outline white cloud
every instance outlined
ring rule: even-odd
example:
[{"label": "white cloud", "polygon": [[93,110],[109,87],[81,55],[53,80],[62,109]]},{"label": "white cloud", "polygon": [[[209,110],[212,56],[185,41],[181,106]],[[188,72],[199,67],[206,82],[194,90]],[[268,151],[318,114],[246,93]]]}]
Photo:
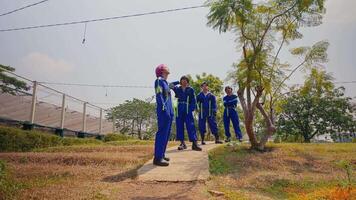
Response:
[{"label": "white cloud", "polygon": [[44,54],[37,52],[33,52],[24,57],[20,62],[20,65],[23,70],[27,71],[29,70],[36,73],[47,74],[60,74],[67,73],[72,71],[74,67],[73,65],[63,60],[52,58],[45,54]]}]

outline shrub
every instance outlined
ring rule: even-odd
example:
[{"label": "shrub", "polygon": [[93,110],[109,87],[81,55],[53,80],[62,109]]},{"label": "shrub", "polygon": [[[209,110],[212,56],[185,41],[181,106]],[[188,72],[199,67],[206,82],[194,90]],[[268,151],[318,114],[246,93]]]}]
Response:
[{"label": "shrub", "polygon": [[132,137],[121,134],[108,134],[104,136],[104,142],[117,141],[123,141],[131,139],[133,139]]},{"label": "shrub", "polygon": [[102,141],[96,139],[90,138],[84,138],[86,139],[78,138],[62,138],[62,144],[65,146],[77,145],[92,144],[102,144]]},{"label": "shrub", "polygon": [[57,136],[39,132],[33,131],[25,131],[16,128],[0,127],[0,151],[28,151],[35,148],[43,148],[52,146],[56,146],[61,144],[61,138]]},{"label": "shrub", "polygon": [[100,144],[101,141],[93,139],[66,138],[62,138],[58,136],[47,133],[36,131],[25,131],[21,129],[15,128],[4,127],[0,126],[0,152],[21,152],[30,151],[34,149],[40,148],[44,148],[65,145],[63,146],[86,144]]}]

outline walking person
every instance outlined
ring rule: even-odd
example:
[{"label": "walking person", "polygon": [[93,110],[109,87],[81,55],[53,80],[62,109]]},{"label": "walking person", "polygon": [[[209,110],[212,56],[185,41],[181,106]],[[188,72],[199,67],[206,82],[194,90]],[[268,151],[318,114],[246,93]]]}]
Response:
[{"label": "walking person", "polygon": [[[194,120],[193,113],[196,108],[196,102],[194,90],[193,88],[189,86],[189,80],[187,76],[182,76],[179,82],[180,86],[174,86],[173,90],[175,94],[178,99],[178,104],[176,116],[176,122],[177,138],[181,143],[178,148],[178,150],[182,150],[187,149],[184,139],[184,127],[186,127],[188,133],[189,141],[192,142],[192,150],[197,151],[203,150],[198,146],[197,142],[197,138],[195,125]],[[178,82],[173,83],[178,85]]]},{"label": "walking person", "polygon": [[242,133],[239,124],[239,118],[236,109],[238,101],[238,97],[237,96],[232,94],[233,90],[230,86],[226,86],[225,89],[226,96],[223,99],[225,110],[224,108],[224,113],[223,117],[225,133],[226,138],[225,142],[230,142],[231,140],[230,125],[230,121],[232,122],[236,137],[241,143],[242,141]]},{"label": "walking person", "polygon": [[165,153],[167,146],[168,140],[170,135],[171,127],[174,116],[170,90],[169,85],[167,81],[168,75],[170,74],[169,70],[167,66],[162,64],[156,68],[155,72],[157,78],[154,85],[155,86],[156,102],[156,109],[158,126],[158,130],[155,137],[155,142],[154,157],[153,164],[159,166],[169,166],[169,158],[165,157]]},{"label": "walking person", "polygon": [[217,108],[216,97],[209,91],[209,87],[207,82],[203,82],[201,85],[201,91],[197,96],[197,100],[199,115],[199,133],[200,131],[202,141],[201,142],[202,145],[205,145],[206,123],[207,121],[211,131],[215,138],[215,142],[216,144],[220,144],[222,143],[219,139],[217,122],[216,121]]}]

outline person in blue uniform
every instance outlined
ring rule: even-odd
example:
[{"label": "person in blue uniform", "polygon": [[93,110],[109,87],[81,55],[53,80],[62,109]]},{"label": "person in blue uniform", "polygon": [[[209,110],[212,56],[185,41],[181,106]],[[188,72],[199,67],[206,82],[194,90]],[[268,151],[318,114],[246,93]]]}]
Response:
[{"label": "person in blue uniform", "polygon": [[205,145],[206,122],[208,122],[209,127],[212,133],[215,137],[215,142],[216,144],[220,144],[222,143],[219,139],[217,122],[216,121],[217,107],[216,98],[213,94],[209,92],[209,87],[207,82],[203,82],[201,85],[201,91],[197,96],[197,100],[199,115],[199,131],[201,135],[201,145]]},{"label": "person in blue uniform", "polygon": [[229,142],[231,141],[230,125],[230,121],[232,121],[233,127],[237,138],[241,143],[242,139],[242,133],[239,124],[239,118],[236,109],[238,101],[238,97],[231,92],[233,92],[232,87],[228,86],[224,88],[227,95],[223,98],[224,108],[225,106],[223,118],[224,124],[224,125],[226,140],[224,141]]},{"label": "person in blue uniform", "polygon": [[[175,93],[176,98],[178,98],[178,102],[176,116],[176,122],[177,140],[181,142],[177,150],[182,150],[187,148],[187,147],[184,141],[184,127],[186,126],[188,134],[189,140],[192,144],[192,150],[201,151],[202,149],[198,146],[197,141],[196,129],[195,127],[193,113],[196,108],[196,100],[195,96],[194,89],[189,86],[189,80],[187,76],[182,76],[179,82],[172,83],[175,85],[173,89]],[[180,83],[180,86],[176,86]]]},{"label": "person in blue uniform", "polygon": [[167,66],[161,63],[156,69],[156,75],[157,79],[156,79],[154,84],[156,97],[156,110],[157,114],[158,130],[155,137],[155,144],[153,164],[159,166],[169,166],[169,159],[165,155],[167,145],[170,134],[172,122],[174,117],[171,95],[169,84],[167,81],[168,76],[170,72]]}]

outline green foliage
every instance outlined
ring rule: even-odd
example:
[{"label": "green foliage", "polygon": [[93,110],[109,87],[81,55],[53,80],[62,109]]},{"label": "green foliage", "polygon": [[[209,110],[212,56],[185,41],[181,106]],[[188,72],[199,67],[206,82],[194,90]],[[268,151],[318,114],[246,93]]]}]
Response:
[{"label": "green foliage", "polygon": [[[145,101],[138,99],[134,99],[132,100],[128,100],[121,104],[117,106],[112,108],[110,113],[107,116],[108,119],[112,119],[114,115],[116,121],[116,125],[119,129],[119,133],[129,133],[132,135],[137,134],[139,139],[149,139],[156,130],[157,129],[155,123],[156,118],[155,109],[155,104],[150,102],[152,100]],[[146,136],[149,135],[149,137]]]},{"label": "green foliage", "polygon": [[95,145],[102,144],[102,141],[98,140],[99,139],[89,138],[76,138],[70,137],[66,137],[64,138],[60,138],[61,140],[61,145],[65,146],[80,145],[88,145],[86,144]]},{"label": "green foliage", "polygon": [[309,142],[316,135],[341,133],[342,131],[349,132],[353,132],[356,126],[356,122],[353,118],[353,114],[355,110],[351,103],[349,98],[344,97],[344,89],[340,88],[334,89],[332,82],[331,84],[332,77],[324,71],[320,71],[315,68],[313,68],[310,75],[306,80],[304,86],[297,88],[288,93],[282,106],[283,112],[280,116],[278,121],[279,133],[287,136],[303,136],[305,142]]},{"label": "green foliage", "polygon": [[133,139],[132,137],[126,135],[120,134],[108,134],[104,136],[104,142],[117,141],[123,141]]},{"label": "green foliage", "polygon": [[[207,3],[210,7],[210,11],[207,17],[209,26],[222,32],[233,31],[236,35],[236,41],[242,53],[241,60],[233,65],[234,69],[229,75],[228,79],[232,81],[235,85],[239,87],[239,96],[242,107],[246,116],[252,116],[245,119],[245,122],[252,147],[263,148],[269,136],[275,131],[274,122],[277,97],[280,93],[285,81],[300,67],[310,66],[326,62],[327,58],[326,51],[329,45],[325,40],[317,43],[311,47],[302,47],[291,50],[291,53],[302,58],[301,63],[290,72],[289,65],[287,62],[284,63],[279,60],[280,53],[284,45],[288,45],[291,41],[302,38],[302,34],[298,30],[304,26],[313,27],[321,24],[324,11],[324,0],[304,0],[292,1],[278,0],[264,1],[242,0],[212,0]],[[259,110],[265,123],[265,134],[258,136],[259,140],[253,130],[253,126],[256,108]]]},{"label": "green foliage", "polygon": [[26,83],[16,78],[15,77],[9,76],[5,73],[4,72],[5,70],[13,72],[15,71],[15,68],[13,68],[9,66],[5,66],[0,64],[0,92],[13,94],[14,95],[21,91],[25,91],[29,90],[29,88]]},{"label": "green foliage", "polygon": [[194,90],[197,96],[201,91],[201,85],[203,82],[207,82],[209,86],[210,92],[214,94],[217,98],[221,97],[223,93],[223,81],[218,77],[211,74],[203,73],[200,75],[196,75],[194,79],[191,75],[188,75],[188,76],[190,80],[190,85]]},{"label": "green foliage", "polygon": [[63,146],[86,144],[99,144],[103,142],[93,139],[64,138],[58,137],[58,136],[36,131],[25,131],[17,128],[1,127],[0,125],[0,152],[21,152],[30,151],[34,149],[51,147],[56,146],[60,146],[65,145]]},{"label": "green foliage", "polygon": [[218,175],[225,174],[229,172],[230,168],[228,164],[225,160],[226,156],[222,150],[221,146],[219,149],[215,149],[211,152],[209,154],[209,159],[210,173],[214,175]]}]

